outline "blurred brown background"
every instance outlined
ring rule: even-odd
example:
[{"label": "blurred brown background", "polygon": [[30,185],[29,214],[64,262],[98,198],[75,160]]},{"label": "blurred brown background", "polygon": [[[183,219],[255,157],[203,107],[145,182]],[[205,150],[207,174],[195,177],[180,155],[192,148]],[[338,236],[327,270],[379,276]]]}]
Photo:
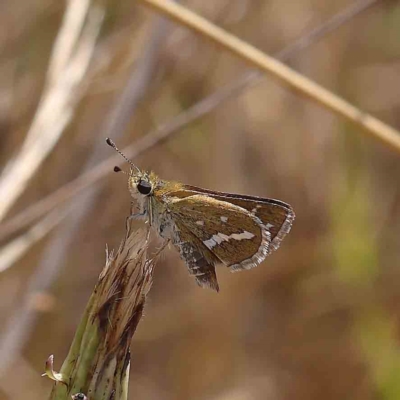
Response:
[{"label": "blurred brown background", "polygon": [[[219,268],[220,294],[198,288],[175,251],[169,248],[158,265],[146,312],[132,343],[131,398],[236,400],[273,399],[400,399],[399,263],[400,211],[400,156],[356,127],[268,78],[238,94],[135,159],[140,168],[153,169],[162,177],[212,189],[277,198],[292,204],[297,216],[292,231],[278,251],[255,270],[234,274]],[[93,43],[82,47],[78,67],[88,51],[91,60],[74,86],[68,87],[76,68],[61,70],[49,79],[49,64],[68,9],[77,16],[86,1],[38,0],[27,2],[3,1],[0,6],[0,163],[4,177],[21,148],[47,89],[64,79],[65,106],[57,107],[58,94],[50,98],[46,118],[55,118],[50,124],[43,123],[25,147],[49,153],[4,215],[5,222],[114,154],[103,142],[110,135],[122,149],[247,72],[249,65],[178,25],[162,23],[153,12],[132,1],[94,2],[103,18],[88,34]],[[57,369],[67,352],[83,310],[105,260],[104,247],[115,248],[122,238],[130,205],[125,176],[111,172],[92,187],[57,207],[55,217],[63,215],[66,203],[70,214],[42,238],[27,246],[26,252],[8,264],[9,246],[31,227],[25,227],[1,239],[0,258],[4,268],[0,275],[0,399],[46,399],[53,383],[40,377],[47,355],[54,354]],[[290,66],[393,126],[400,129],[400,1],[377,1],[375,5],[290,59]],[[192,0],[181,3],[271,55],[352,4],[348,1],[215,0],[207,2]],[[57,139],[48,138],[65,118],[66,123]],[[16,171],[11,178],[11,188],[23,173]],[[64,43],[57,48],[62,52],[69,47]],[[35,234],[23,237],[28,244]]]}]

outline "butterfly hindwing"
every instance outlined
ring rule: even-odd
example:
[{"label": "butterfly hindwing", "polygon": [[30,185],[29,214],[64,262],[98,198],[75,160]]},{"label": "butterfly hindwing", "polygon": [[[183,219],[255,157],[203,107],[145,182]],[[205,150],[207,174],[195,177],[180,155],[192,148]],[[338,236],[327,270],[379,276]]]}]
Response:
[{"label": "butterfly hindwing", "polygon": [[210,252],[202,246],[201,241],[193,237],[193,235],[187,227],[183,224],[177,223],[178,232],[177,233],[177,240],[173,243],[179,252],[182,258],[185,262],[188,268],[190,274],[194,276],[199,286],[208,287],[216,291],[219,291],[219,287],[215,270],[215,265],[219,260]]}]

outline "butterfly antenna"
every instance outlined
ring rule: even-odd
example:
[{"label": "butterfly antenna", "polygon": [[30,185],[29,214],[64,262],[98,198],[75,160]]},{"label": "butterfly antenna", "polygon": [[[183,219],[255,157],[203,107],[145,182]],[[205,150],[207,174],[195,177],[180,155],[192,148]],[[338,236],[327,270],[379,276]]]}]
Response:
[{"label": "butterfly antenna", "polygon": [[[110,138],[106,138],[106,143],[120,154],[133,168],[140,172],[139,168],[120,151],[115,144]],[[114,167],[114,171],[117,172],[119,172],[119,170],[116,171]],[[120,167],[115,167],[118,168]]]}]

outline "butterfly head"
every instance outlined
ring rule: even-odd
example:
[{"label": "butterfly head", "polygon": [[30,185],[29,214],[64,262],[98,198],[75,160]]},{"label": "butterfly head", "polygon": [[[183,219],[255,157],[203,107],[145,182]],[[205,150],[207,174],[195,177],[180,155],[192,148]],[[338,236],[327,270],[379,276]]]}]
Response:
[{"label": "butterfly head", "polygon": [[[140,204],[144,204],[148,197],[153,195],[153,192],[158,180],[157,176],[153,173],[148,173],[141,170],[119,150],[115,144],[111,139],[107,138],[106,141],[107,144],[115,149],[130,165],[130,169],[128,183],[129,190],[134,200],[136,200]],[[118,167],[113,168],[117,172],[122,170]]]},{"label": "butterfly head", "polygon": [[129,190],[131,194],[134,198],[138,198],[151,196],[153,193],[156,181],[155,177],[153,173],[149,173],[131,168],[128,182]]},{"label": "butterfly head", "polygon": [[141,213],[148,211],[148,205],[149,201],[153,194],[154,188],[154,182],[152,179],[152,174],[142,171],[131,168],[128,181],[128,187],[133,201],[139,209]]}]

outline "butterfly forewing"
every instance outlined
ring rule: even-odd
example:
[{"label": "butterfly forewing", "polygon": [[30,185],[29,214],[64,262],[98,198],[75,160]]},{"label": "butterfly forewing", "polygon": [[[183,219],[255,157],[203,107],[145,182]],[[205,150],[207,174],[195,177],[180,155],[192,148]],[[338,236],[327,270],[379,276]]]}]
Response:
[{"label": "butterfly forewing", "polygon": [[294,218],[293,209],[287,204],[277,200],[212,191],[187,185],[177,184],[172,184],[154,191],[155,197],[162,199],[168,203],[167,208],[176,228],[176,237],[173,241],[192,274],[196,276],[196,281],[202,286],[207,286],[219,290],[214,268],[216,263],[221,263],[227,266],[233,271],[252,268],[258,265],[274,250],[278,248],[282,240],[289,231]]},{"label": "butterfly forewing", "polygon": [[189,185],[183,185],[181,190],[177,190],[173,194],[174,197],[184,198],[197,193],[206,195],[218,200],[228,202],[244,209],[259,218],[270,233],[271,243],[269,251],[276,250],[285,236],[289,232],[295,216],[292,207],[284,202],[278,200],[246,195],[235,194],[213,191]]},{"label": "butterfly forewing", "polygon": [[228,266],[238,264],[250,258],[259,251],[262,241],[262,229],[259,222],[252,215],[242,208],[230,205],[225,202],[217,200],[205,195],[194,195],[183,199],[180,199],[172,203],[169,208],[174,217],[174,221],[179,221],[179,224],[189,228],[194,236],[200,240],[202,244],[218,258],[220,262]]},{"label": "butterfly forewing", "polygon": [[[225,200],[240,207],[245,209],[260,219],[266,228],[270,232],[271,240],[270,251],[277,249],[284,236],[289,232],[294,216],[293,212],[287,204],[278,201],[258,198],[257,200],[251,199],[246,199],[239,197],[225,197]],[[216,196],[219,199],[224,199],[224,197]]]}]

